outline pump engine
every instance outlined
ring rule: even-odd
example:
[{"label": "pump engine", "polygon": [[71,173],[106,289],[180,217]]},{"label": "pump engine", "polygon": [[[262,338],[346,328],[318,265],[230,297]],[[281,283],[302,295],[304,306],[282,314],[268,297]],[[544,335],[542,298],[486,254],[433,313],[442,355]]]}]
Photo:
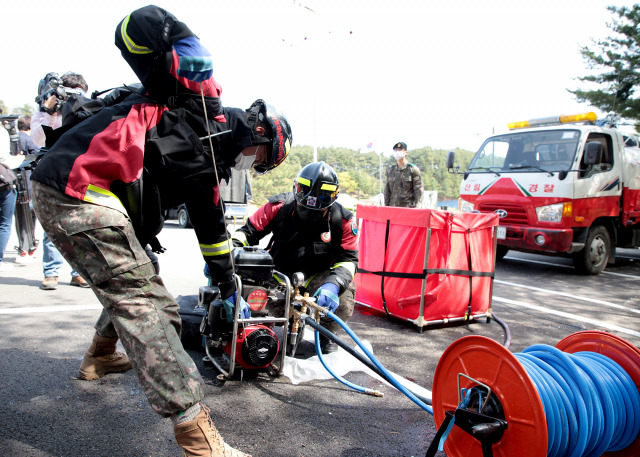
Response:
[{"label": "pump engine", "polygon": [[[231,315],[225,307],[217,286],[204,286],[199,289],[198,306],[205,312],[199,328],[207,356],[204,361],[213,363],[225,377],[232,377],[236,365],[244,369],[255,370],[275,368],[278,373],[282,368],[286,351],[287,342],[290,338],[289,325],[289,303],[291,295],[291,286],[289,280],[285,275],[275,271],[271,255],[265,250],[254,247],[246,247],[236,250],[234,257],[234,266],[238,285],[237,289],[249,306],[250,310],[250,318],[244,318],[236,312]],[[274,363],[280,351],[283,361],[278,368]],[[277,333],[278,327],[282,327],[282,331]]]}]

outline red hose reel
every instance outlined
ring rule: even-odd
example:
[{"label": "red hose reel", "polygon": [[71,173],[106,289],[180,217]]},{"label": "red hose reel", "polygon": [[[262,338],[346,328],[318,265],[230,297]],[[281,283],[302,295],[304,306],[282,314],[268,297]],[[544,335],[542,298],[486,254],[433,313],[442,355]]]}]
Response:
[{"label": "red hose reel", "polygon": [[[548,440],[545,413],[535,385],[523,366],[510,351],[492,339],[481,336],[469,336],[457,340],[445,350],[436,369],[433,386],[433,398],[434,420],[437,428],[443,423],[447,411],[456,410],[459,404],[460,389],[469,389],[482,385],[487,385],[501,406],[508,425],[501,437],[492,446],[493,455],[505,457],[546,457]],[[569,335],[555,346],[563,352],[571,353],[589,351],[604,355],[619,364],[632,379],[636,387],[640,390],[640,350],[623,339],[608,333],[597,331],[584,331]],[[480,441],[458,427],[452,427],[443,447],[448,457],[481,457],[483,453]],[[603,454],[608,457],[640,457],[640,435],[632,444],[623,450]]]}]

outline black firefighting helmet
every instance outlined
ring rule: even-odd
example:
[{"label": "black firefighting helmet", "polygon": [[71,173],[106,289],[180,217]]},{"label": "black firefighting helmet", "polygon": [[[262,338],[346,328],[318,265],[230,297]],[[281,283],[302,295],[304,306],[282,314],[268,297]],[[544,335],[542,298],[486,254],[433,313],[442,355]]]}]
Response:
[{"label": "black firefighting helmet", "polygon": [[263,174],[272,169],[280,165],[286,158],[290,152],[292,141],[292,132],[288,121],[285,116],[276,110],[272,105],[266,103],[261,99],[257,99],[247,111],[249,124],[254,132],[259,122],[268,125],[270,132],[265,137],[256,135],[252,141],[253,145],[266,144],[272,145],[268,150],[266,163],[254,166],[254,168],[258,173]]},{"label": "black firefighting helmet", "polygon": [[312,163],[305,166],[298,174],[294,181],[293,191],[296,201],[301,205],[306,208],[314,210],[322,210],[331,206],[336,200],[339,193],[339,183],[337,174],[332,167],[322,161]]}]

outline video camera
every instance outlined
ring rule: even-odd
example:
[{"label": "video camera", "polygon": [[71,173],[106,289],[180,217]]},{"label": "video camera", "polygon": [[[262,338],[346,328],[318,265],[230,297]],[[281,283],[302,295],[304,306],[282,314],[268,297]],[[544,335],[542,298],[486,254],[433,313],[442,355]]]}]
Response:
[{"label": "video camera", "polygon": [[0,122],[4,123],[3,124],[3,126],[5,122],[12,122],[16,121],[19,117],[19,115],[15,114],[11,114],[7,115],[0,115]]},{"label": "video camera", "polygon": [[[61,112],[63,104],[71,94],[75,94],[82,95],[82,89],[65,87],[58,73],[52,72],[47,74],[44,78],[40,80],[38,88],[38,94],[35,99],[35,100],[39,107],[40,111],[52,114]],[[51,109],[44,106],[45,102],[52,96],[56,96],[58,102]]]},{"label": "video camera", "polygon": [[[19,115],[15,114],[11,114],[7,115],[0,115],[0,122],[5,129],[9,132],[10,142],[10,153],[14,156],[20,155],[21,152],[20,139],[16,125],[16,121],[19,119]],[[37,154],[30,154],[25,156],[24,160],[16,169],[32,170],[47,150],[45,148],[41,148]]]},{"label": "video camera", "polygon": [[10,139],[10,151],[11,155],[16,155],[20,154],[20,145],[18,131],[16,127],[16,122],[19,116],[15,114],[11,114],[7,115],[0,115],[0,122],[4,128],[8,131]]}]

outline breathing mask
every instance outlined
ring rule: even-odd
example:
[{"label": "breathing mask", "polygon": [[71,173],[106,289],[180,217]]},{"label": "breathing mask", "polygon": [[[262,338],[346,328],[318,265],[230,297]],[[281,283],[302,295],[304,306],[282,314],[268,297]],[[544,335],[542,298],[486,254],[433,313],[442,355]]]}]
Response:
[{"label": "breathing mask", "polygon": [[[236,157],[234,167],[232,167],[238,171],[247,170],[251,169],[252,166],[255,161],[256,155],[257,154],[249,155],[247,156],[241,153]],[[258,148],[256,148],[256,154],[257,152]]]},{"label": "breathing mask", "polygon": [[406,151],[400,150],[394,150],[394,156],[396,160],[400,160],[406,156]]}]

